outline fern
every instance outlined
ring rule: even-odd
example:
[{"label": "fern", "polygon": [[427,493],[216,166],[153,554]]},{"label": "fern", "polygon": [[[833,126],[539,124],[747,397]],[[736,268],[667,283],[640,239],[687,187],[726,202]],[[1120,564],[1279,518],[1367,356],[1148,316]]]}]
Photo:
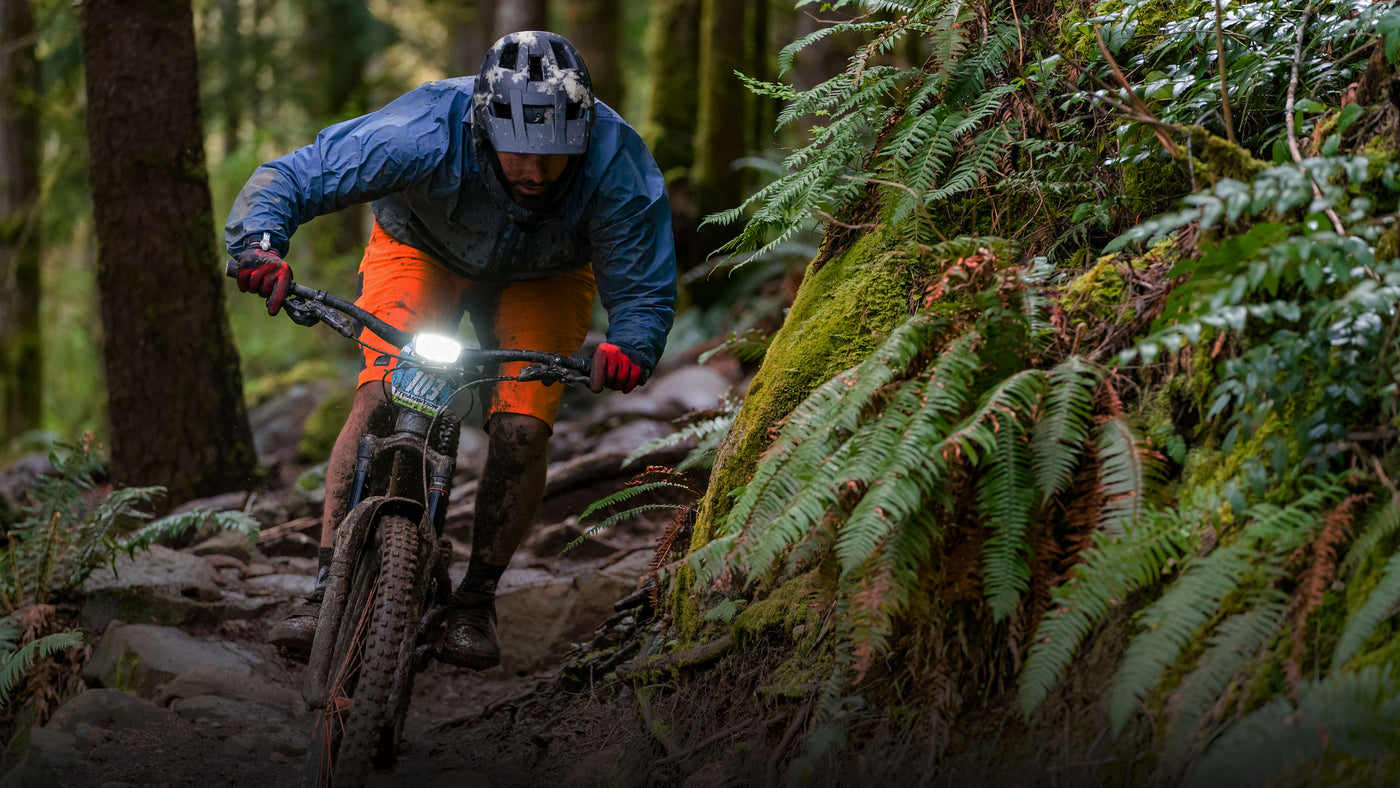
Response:
[{"label": "fern", "polygon": [[1262,603],[1253,604],[1244,612],[1235,614],[1221,623],[1206,640],[1206,649],[1193,671],[1182,680],[1170,697],[1167,710],[1171,720],[1166,739],[1166,758],[1172,762],[1183,762],[1196,742],[1196,738],[1201,722],[1229,684],[1279,632],[1283,625],[1288,606],[1288,597],[1276,589],[1264,589]]},{"label": "fern", "polygon": [[1342,564],[1339,571],[1350,574],[1386,540],[1392,535],[1400,531],[1400,499],[1392,497],[1373,510],[1366,526],[1352,543]]},{"label": "fern", "polygon": [[1340,637],[1332,656],[1332,672],[1337,672],[1354,657],[1383,621],[1393,616],[1400,606],[1400,552],[1390,558],[1384,567],[1380,581],[1367,597],[1363,605],[1347,618]]},{"label": "fern", "polygon": [[1115,733],[1121,731],[1146,695],[1158,685],[1165,670],[1217,610],[1226,596],[1235,590],[1252,568],[1248,545],[1237,543],[1217,550],[1205,558],[1192,563],[1173,587],[1139,616],[1139,625],[1146,630],[1131,641],[1116,675],[1110,698],[1110,723]]},{"label": "fern", "polygon": [[1319,681],[1300,682],[1296,705],[1286,697],[1276,698],[1232,725],[1205,753],[1198,767],[1188,776],[1187,786],[1314,784],[1379,785],[1391,783],[1397,766],[1395,753],[1400,750],[1400,685],[1392,665],[1370,665],[1355,673],[1332,674]]},{"label": "fern", "polygon": [[75,631],[57,633],[38,638],[20,647],[20,633],[9,618],[0,619],[0,707],[7,705],[10,699],[10,695],[33,663],[64,650],[82,645],[83,637],[81,632]]},{"label": "fern", "polygon": [[1033,509],[1037,501],[1028,442],[1018,419],[1008,413],[996,423],[996,450],[981,474],[978,486],[978,511],[990,531],[983,548],[984,593],[992,611],[994,620],[1002,620],[1014,612],[1023,592],[1027,589],[1030,573],[1028,557],[1030,549],[1025,537],[1032,523]]},{"label": "fern", "polygon": [[1122,418],[1109,418],[1098,431],[1099,460],[1101,472],[1101,483],[1105,500],[1102,512],[1101,527],[1110,534],[1119,534],[1142,517],[1144,510],[1144,493],[1151,476],[1149,457],[1131,427]]},{"label": "fern", "polygon": [[1068,358],[1049,372],[1044,413],[1034,427],[1031,442],[1033,452],[1032,465],[1042,507],[1053,496],[1066,490],[1073,477],[1081,449],[1088,439],[1093,403],[1093,392],[1102,374],[1098,367],[1076,354]]},{"label": "fern", "polygon": [[1051,608],[1036,631],[1020,682],[1020,696],[1023,713],[1028,717],[1046,697],[1084,639],[1096,623],[1103,619],[1112,607],[1125,602],[1131,593],[1150,588],[1161,582],[1163,571],[1186,552],[1190,544],[1189,530],[1182,528],[1178,513],[1166,511],[1148,517],[1116,537],[1099,532],[1096,545],[1085,551],[1082,561],[1069,581],[1055,590]]}]

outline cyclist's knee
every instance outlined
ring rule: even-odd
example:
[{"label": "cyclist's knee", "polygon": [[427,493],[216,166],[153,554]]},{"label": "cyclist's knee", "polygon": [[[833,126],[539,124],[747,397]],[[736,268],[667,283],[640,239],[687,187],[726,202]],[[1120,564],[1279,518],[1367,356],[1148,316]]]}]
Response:
[{"label": "cyclist's knee", "polygon": [[505,413],[496,413],[486,427],[493,445],[514,455],[525,456],[541,453],[545,450],[549,438],[552,431],[547,423],[537,417],[523,414]]}]

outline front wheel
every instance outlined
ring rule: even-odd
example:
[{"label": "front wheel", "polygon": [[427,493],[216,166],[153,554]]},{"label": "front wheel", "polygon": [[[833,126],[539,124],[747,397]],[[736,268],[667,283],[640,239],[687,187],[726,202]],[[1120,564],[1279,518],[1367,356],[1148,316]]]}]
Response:
[{"label": "front wheel", "polygon": [[381,518],[372,526],[373,546],[363,552],[352,577],[346,604],[335,633],[336,646],[332,655],[328,699],[315,721],[302,783],[305,788],[358,788],[364,784],[371,762],[388,762],[393,755],[375,750],[395,746],[392,737],[380,737],[381,728],[394,722],[389,704],[403,643],[415,635],[414,585],[417,574],[418,534],[416,525],[405,517],[390,515]]}]

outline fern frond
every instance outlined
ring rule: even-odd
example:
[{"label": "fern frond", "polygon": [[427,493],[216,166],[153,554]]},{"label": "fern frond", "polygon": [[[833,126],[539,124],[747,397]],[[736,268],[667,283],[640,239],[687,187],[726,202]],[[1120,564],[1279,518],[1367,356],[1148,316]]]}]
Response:
[{"label": "fern frond", "polygon": [[1400,531],[1400,499],[1392,497],[1379,506],[1373,509],[1366,525],[1350,547],[1339,571],[1345,574],[1356,570],[1364,559],[1368,556],[1387,538]]},{"label": "fern frond", "polygon": [[1029,584],[1031,547],[1026,538],[1033,519],[1032,512],[1037,500],[1028,441],[1015,414],[1008,414],[997,421],[996,450],[981,467],[978,488],[978,509],[984,523],[991,532],[982,547],[984,595],[992,611],[994,621],[1001,621],[1014,612]]},{"label": "fern frond", "polygon": [[1384,566],[1380,581],[1367,597],[1363,605],[1347,618],[1340,637],[1332,656],[1331,669],[1334,674],[1356,655],[1382,622],[1394,615],[1400,607],[1400,553],[1395,553]]},{"label": "fern frond", "polygon": [[628,500],[642,494],[664,489],[678,489],[694,495],[696,491],[682,483],[662,479],[641,484],[628,485],[593,502],[579,516],[580,521],[603,508]]},{"label": "fern frond", "polygon": [[1234,724],[1207,749],[1200,763],[1188,777],[1187,786],[1318,784],[1374,785],[1389,784],[1396,768],[1395,752],[1400,748],[1400,683],[1391,664],[1369,665],[1357,672],[1334,673],[1321,680],[1299,682],[1296,707],[1287,696],[1278,697]]},{"label": "fern frond", "polygon": [[171,515],[151,522],[120,540],[120,545],[128,550],[145,548],[160,538],[176,538],[188,532],[207,525],[216,530],[234,531],[250,539],[257,539],[261,526],[259,521],[251,515],[240,511],[230,511],[208,512],[199,508],[176,515]]},{"label": "fern frond", "polygon": [[0,708],[9,702],[11,692],[34,662],[66,649],[82,645],[83,639],[80,630],[53,634],[34,640],[15,651],[7,652],[0,652]]},{"label": "fern frond", "polygon": [[1128,528],[1121,537],[1113,537],[1101,531],[1095,535],[1096,545],[1085,551],[1083,563],[1076,566],[1070,581],[1055,589],[1051,608],[1037,629],[1020,682],[1020,696],[1023,713],[1028,717],[1040,705],[1072,658],[1075,651],[1094,625],[1106,615],[1110,608],[1124,602],[1130,593],[1151,587],[1161,581],[1163,569],[1186,553],[1190,543],[1189,531],[1181,526],[1180,515],[1166,511],[1147,518]]},{"label": "fern frond", "polygon": [[770,484],[787,476],[788,466],[809,470],[822,464],[835,444],[851,434],[860,420],[861,410],[880,388],[904,374],[908,365],[928,343],[943,324],[942,320],[924,315],[915,315],[897,327],[883,345],[862,363],[822,384],[789,414],[776,439],[764,453],[750,481],[730,512],[726,527],[735,531],[754,521],[771,522],[786,508],[784,494],[791,494],[790,486],[785,492],[769,491]]},{"label": "fern frond", "polygon": [[1101,378],[1102,370],[1081,356],[1073,354],[1048,372],[1048,382],[1042,417],[1035,424],[1032,435],[1033,467],[1037,488],[1040,492],[1040,505],[1044,505],[1050,498],[1066,489],[1071,482],[1082,451],[1088,439],[1092,416],[1094,390]]},{"label": "fern frond", "polygon": [[1116,676],[1110,699],[1110,724],[1115,733],[1120,732],[1140,703],[1159,683],[1165,671],[1200,629],[1218,610],[1225,596],[1236,589],[1242,579],[1252,568],[1248,546],[1237,542],[1231,545],[1218,548],[1208,556],[1191,563],[1183,574],[1163,596],[1140,614],[1139,623],[1144,630],[1131,640]]},{"label": "fern frond", "polygon": [[1183,762],[1195,743],[1201,720],[1222,695],[1229,683],[1281,630],[1288,607],[1287,595],[1276,589],[1264,589],[1264,601],[1243,612],[1235,614],[1220,624],[1206,641],[1206,650],[1200,659],[1195,670],[1182,681],[1169,699],[1168,710],[1171,720],[1166,739],[1167,760],[1171,762]]},{"label": "fern frond", "polygon": [[1130,426],[1122,418],[1109,418],[1098,430],[1098,445],[1102,489],[1105,500],[1102,513],[1101,527],[1109,534],[1119,534],[1142,517],[1147,486],[1151,474],[1147,452]]},{"label": "fern frond", "polygon": [[657,503],[659,504],[643,504],[615,513],[596,523],[592,524],[579,536],[569,542],[560,552],[560,556],[582,545],[588,538],[617,523],[636,518],[648,512],[662,510],[680,510],[689,508],[689,504]]}]

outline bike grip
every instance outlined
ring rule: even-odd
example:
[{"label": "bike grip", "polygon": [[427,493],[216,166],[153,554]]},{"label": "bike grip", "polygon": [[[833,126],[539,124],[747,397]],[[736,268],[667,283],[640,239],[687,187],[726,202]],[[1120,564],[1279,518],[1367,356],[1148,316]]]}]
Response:
[{"label": "bike grip", "polygon": [[225,273],[227,277],[236,279],[239,271],[239,262],[235,259],[231,258],[226,261]]}]

